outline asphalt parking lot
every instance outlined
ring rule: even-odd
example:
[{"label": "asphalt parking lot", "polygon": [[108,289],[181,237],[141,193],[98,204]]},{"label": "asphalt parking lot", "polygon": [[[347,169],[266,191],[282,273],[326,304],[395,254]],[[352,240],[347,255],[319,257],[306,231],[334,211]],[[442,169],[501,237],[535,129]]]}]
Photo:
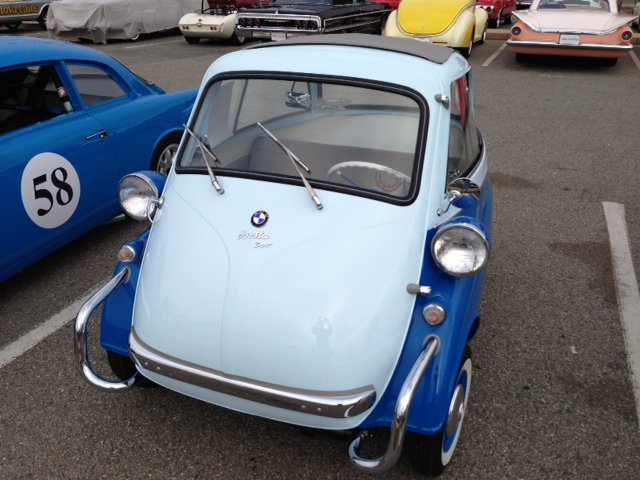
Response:
[{"label": "asphalt parking lot", "polygon": [[[613,68],[582,61],[543,59],[520,64],[500,39],[487,41],[472,52],[476,115],[490,155],[490,173],[495,187],[494,246],[483,302],[483,325],[472,344],[475,367],[470,403],[457,453],[443,479],[640,479],[640,432],[623,321],[640,321],[634,308],[633,287],[628,272],[640,272],[640,139],[635,118],[640,106],[636,93],[640,75],[639,46]],[[127,220],[104,225],[0,285],[0,479],[142,478],[333,479],[371,478],[349,467],[347,448],[352,437],[305,432],[295,427],[234,413],[158,388],[141,388],[122,394],[104,394],[84,384],[72,363],[71,322],[80,300],[111,275],[117,248],[140,232],[144,226]],[[177,34],[147,36],[139,41],[90,46],[115,56],[130,68],[169,91],[197,87],[211,61],[237,47],[214,43],[188,44]],[[27,350],[34,327],[51,320],[63,326]],[[385,479],[418,479],[404,459]],[[33,25],[19,34],[45,35]],[[628,245],[630,258],[619,253],[618,245]]]}]

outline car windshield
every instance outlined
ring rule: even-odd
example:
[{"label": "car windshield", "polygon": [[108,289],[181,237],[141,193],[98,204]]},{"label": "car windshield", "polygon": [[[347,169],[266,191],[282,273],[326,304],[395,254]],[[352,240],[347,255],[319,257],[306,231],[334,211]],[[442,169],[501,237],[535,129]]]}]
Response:
[{"label": "car windshield", "polygon": [[209,148],[216,159],[205,158],[219,178],[228,175],[281,180],[287,183],[299,183],[301,174],[315,187],[386,198],[391,201],[408,198],[414,190],[413,185],[418,166],[416,161],[426,123],[426,108],[412,93],[386,90],[381,87],[303,80],[251,78],[217,80],[209,86],[198,109],[197,117],[190,127],[194,135],[190,137],[178,161],[178,173],[207,173],[203,148]]},{"label": "car windshield", "polygon": [[578,8],[609,11],[609,4],[607,0],[540,0],[538,7],[538,9],[555,9]]}]

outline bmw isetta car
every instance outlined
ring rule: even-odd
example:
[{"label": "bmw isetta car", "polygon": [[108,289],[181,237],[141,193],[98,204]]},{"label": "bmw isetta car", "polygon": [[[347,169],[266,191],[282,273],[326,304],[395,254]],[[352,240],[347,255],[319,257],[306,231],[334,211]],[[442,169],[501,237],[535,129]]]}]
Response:
[{"label": "bmw isetta car", "polygon": [[[218,58],[207,71],[168,178],[156,172],[140,172],[123,177],[118,194],[124,210],[134,218],[152,222],[145,234],[120,248],[114,277],[81,308],[74,325],[75,360],[87,382],[104,390],[127,390],[143,377],[177,392],[237,411],[312,428],[355,432],[348,454],[353,465],[367,472],[383,472],[396,464],[404,445],[418,471],[437,475],[449,464],[460,434],[471,387],[472,364],[469,344],[479,328],[481,298],[490,253],[493,197],[485,147],[474,118],[472,76],[468,62],[456,51],[411,40],[356,34],[303,37],[258,45]],[[88,325],[102,304],[101,344],[119,381],[98,376],[88,355]],[[362,447],[374,428],[391,431],[385,452],[378,458],[364,457]]]}]

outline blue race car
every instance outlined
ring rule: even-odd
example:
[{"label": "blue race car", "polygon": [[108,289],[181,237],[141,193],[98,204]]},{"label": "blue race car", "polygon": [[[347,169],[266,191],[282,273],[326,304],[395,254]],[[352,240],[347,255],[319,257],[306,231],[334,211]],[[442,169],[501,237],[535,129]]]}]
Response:
[{"label": "blue race car", "polygon": [[183,128],[195,100],[196,90],[169,94],[133,73],[113,58],[92,49],[67,43],[37,38],[0,36],[3,49],[0,62],[0,217],[3,233],[0,239],[0,282],[120,212],[121,208],[115,195],[119,179],[127,173],[142,169],[167,170],[181,137]]},{"label": "blue race car", "polygon": [[[122,178],[119,194],[123,209],[135,219],[152,221],[151,229],[120,249],[114,277],[82,307],[75,321],[75,360],[87,382],[103,390],[127,390],[143,376],[169,389],[227,408],[301,426],[330,430],[359,431],[348,451],[353,466],[367,472],[385,472],[397,462],[404,443],[417,471],[438,475],[450,462],[460,435],[471,386],[472,364],[469,344],[480,326],[480,303],[490,254],[493,197],[486,149],[474,118],[472,76],[468,62],[454,50],[413,40],[358,34],[310,36],[262,44],[223,56],[210,66],[168,178],[156,172],[138,172]],[[103,301],[101,342],[117,380],[101,377],[92,369],[87,347],[89,319]],[[367,431],[385,428],[390,434],[385,454],[375,459],[366,454]]]}]

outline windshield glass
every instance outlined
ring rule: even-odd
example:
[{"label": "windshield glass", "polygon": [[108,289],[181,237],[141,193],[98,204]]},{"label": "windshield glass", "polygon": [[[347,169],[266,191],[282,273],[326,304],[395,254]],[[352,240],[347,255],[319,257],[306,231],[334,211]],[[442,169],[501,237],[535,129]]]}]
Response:
[{"label": "windshield glass", "polygon": [[556,9],[575,8],[579,8],[609,11],[609,3],[605,0],[540,0],[538,7],[538,9]]},{"label": "windshield glass", "polygon": [[416,154],[420,141],[421,124],[426,124],[424,108],[410,93],[401,93],[365,86],[303,80],[244,78],[220,80],[211,84],[204,95],[195,122],[190,128],[200,141],[190,137],[178,162],[178,173],[207,173],[201,146],[209,147],[217,161],[211,164],[217,176],[244,175],[299,183],[301,175],[317,188],[341,189],[352,193],[381,195],[396,199],[407,198],[412,191],[413,180],[417,170]]}]

